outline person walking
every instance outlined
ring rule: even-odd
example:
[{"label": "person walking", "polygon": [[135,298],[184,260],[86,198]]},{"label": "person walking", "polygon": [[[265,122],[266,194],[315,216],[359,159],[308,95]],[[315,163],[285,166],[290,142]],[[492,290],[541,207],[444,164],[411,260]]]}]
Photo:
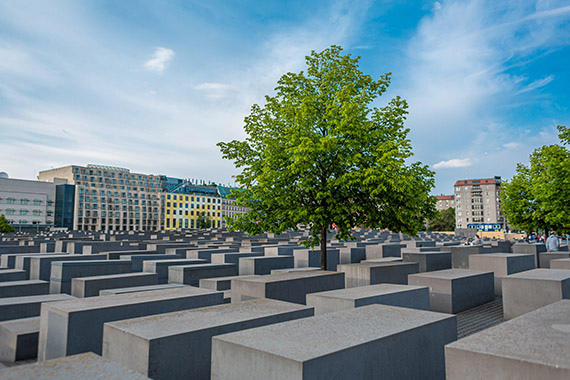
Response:
[{"label": "person walking", "polygon": [[555,232],[551,232],[549,237],[547,238],[546,242],[546,246],[547,252],[555,252],[559,251],[559,242],[558,237],[557,237]]},{"label": "person walking", "polygon": [[475,239],[471,242],[471,245],[475,246],[479,246],[483,245],[483,243],[481,239],[480,239],[478,235],[475,235]]}]

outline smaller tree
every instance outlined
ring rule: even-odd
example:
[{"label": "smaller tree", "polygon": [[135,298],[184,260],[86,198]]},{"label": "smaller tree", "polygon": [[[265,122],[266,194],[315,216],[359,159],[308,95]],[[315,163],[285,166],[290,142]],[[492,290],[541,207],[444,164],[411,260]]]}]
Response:
[{"label": "smaller tree", "polygon": [[197,219],[197,223],[196,224],[198,229],[204,229],[211,228],[212,226],[212,220],[206,214],[206,212],[201,212],[198,217]]},{"label": "smaller tree", "polygon": [[438,211],[436,215],[432,218],[428,220],[428,231],[455,231],[455,209],[451,207],[444,210]]},{"label": "smaller tree", "polygon": [[4,215],[5,214],[0,214],[0,233],[10,233],[15,232],[15,231],[14,227],[10,224]]}]

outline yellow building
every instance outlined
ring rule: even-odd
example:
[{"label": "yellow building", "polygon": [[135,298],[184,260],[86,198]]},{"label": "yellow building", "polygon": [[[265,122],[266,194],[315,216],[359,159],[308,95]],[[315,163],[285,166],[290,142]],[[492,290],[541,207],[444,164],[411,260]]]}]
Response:
[{"label": "yellow building", "polygon": [[210,196],[199,194],[172,194],[168,193],[164,195],[164,227],[166,230],[183,229],[194,229],[198,228],[197,219],[201,215],[210,220],[212,229],[221,227],[221,210],[222,202],[220,197]]}]

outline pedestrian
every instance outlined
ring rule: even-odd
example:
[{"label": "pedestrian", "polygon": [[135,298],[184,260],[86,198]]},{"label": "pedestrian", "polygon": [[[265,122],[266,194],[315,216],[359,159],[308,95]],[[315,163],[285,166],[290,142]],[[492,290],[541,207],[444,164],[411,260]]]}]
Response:
[{"label": "pedestrian", "polygon": [[551,232],[550,236],[547,238],[546,242],[546,246],[547,252],[555,252],[559,251],[559,242],[558,237],[557,237],[555,232]]},{"label": "pedestrian", "polygon": [[483,245],[482,241],[477,234],[476,236],[475,234],[475,238],[471,243],[471,245],[476,246],[478,246]]}]

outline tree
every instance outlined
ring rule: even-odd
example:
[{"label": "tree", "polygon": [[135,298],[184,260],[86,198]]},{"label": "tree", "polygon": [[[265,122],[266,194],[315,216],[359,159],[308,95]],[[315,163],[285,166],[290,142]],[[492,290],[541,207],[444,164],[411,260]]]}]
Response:
[{"label": "tree", "polygon": [[196,225],[198,229],[202,229],[211,228],[212,224],[212,220],[206,215],[206,212],[201,212],[198,217],[196,221]]},{"label": "tree", "polygon": [[452,207],[449,208],[444,210],[438,211],[434,217],[428,220],[428,231],[455,231],[455,209]]},{"label": "tree", "polygon": [[4,215],[5,214],[0,214],[0,233],[10,233],[15,232],[15,231],[14,227],[10,224]]},{"label": "tree", "polygon": [[337,238],[351,240],[350,228],[357,226],[386,228],[413,234],[424,228],[423,221],[433,214],[435,201],[428,194],[434,184],[433,172],[420,163],[405,164],[412,155],[412,148],[407,136],[409,129],[403,128],[408,104],[398,96],[381,108],[371,107],[371,103],[386,90],[390,82],[390,73],[386,74],[375,80],[359,71],[358,58],[341,54],[342,48],[333,46],[319,53],[313,52],[306,58],[307,70],[283,75],[277,83],[275,96],[266,96],[266,104],[261,106],[254,104],[245,120],[246,140],[219,143],[224,158],[233,160],[241,172],[235,177],[240,189],[233,192],[238,205],[251,208],[247,212],[229,221],[230,227],[256,234],[266,231],[279,233],[302,224],[309,225],[311,233],[306,246],[321,245],[321,268],[326,269],[326,249],[327,233],[333,222],[337,227]]},{"label": "tree", "polygon": [[[518,163],[516,172],[512,179],[508,181],[502,193],[502,208],[510,224],[528,232],[542,229],[545,233],[550,230],[554,230],[560,233],[566,233],[570,232],[570,177],[570,151],[565,147],[558,145],[551,145],[538,148],[529,156],[529,167]],[[559,137],[564,144],[568,138],[568,128],[561,126],[557,126],[560,133]]]}]

